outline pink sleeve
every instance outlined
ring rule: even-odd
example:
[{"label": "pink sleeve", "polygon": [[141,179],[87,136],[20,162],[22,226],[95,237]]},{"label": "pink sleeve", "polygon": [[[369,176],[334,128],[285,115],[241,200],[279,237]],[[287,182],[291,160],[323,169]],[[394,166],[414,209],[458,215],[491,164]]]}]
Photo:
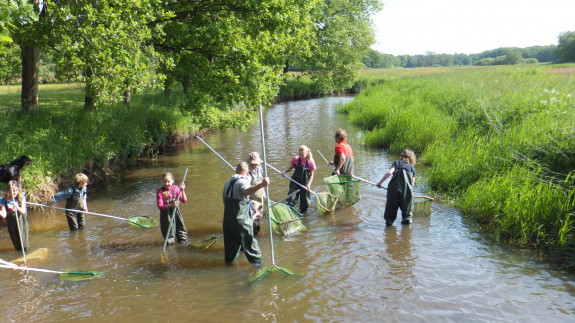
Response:
[{"label": "pink sleeve", "polygon": [[182,189],[178,186],[176,186],[176,188],[175,192],[177,196],[179,194],[179,198],[182,203],[186,203],[187,202],[187,198],[184,198],[184,194],[179,193],[182,191],[180,190]]},{"label": "pink sleeve", "polygon": [[295,167],[296,166],[298,165],[299,156],[295,156],[291,161],[291,165]]},{"label": "pink sleeve", "polygon": [[163,192],[161,188],[156,192],[157,205],[160,210],[165,210],[166,208],[165,204],[164,203]]},{"label": "pink sleeve", "polygon": [[310,171],[314,171],[316,170],[316,166],[314,161],[310,161],[309,163],[309,167]]}]

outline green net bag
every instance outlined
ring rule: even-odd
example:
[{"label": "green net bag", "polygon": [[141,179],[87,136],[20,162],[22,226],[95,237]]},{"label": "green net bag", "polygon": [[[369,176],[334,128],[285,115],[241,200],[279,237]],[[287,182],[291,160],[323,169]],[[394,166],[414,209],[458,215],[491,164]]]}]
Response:
[{"label": "green net bag", "polygon": [[320,214],[329,213],[334,211],[337,205],[338,200],[337,196],[333,195],[329,193],[318,193],[314,196],[316,196],[318,209]]},{"label": "green net bag", "polygon": [[272,227],[275,233],[280,234],[287,235],[302,232],[308,229],[300,222],[303,217],[294,207],[284,204],[279,203],[275,203],[270,209],[270,218],[272,222]]},{"label": "green net bag", "polygon": [[346,207],[354,204],[359,201],[360,197],[360,181],[352,178],[351,175],[334,175],[329,177],[324,178],[323,181],[327,186],[329,193],[337,197],[337,205],[340,207]]}]

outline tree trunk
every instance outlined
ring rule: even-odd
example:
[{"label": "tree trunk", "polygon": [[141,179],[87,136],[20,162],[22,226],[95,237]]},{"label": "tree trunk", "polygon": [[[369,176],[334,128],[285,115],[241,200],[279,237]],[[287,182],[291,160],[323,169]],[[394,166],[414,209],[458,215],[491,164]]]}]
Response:
[{"label": "tree trunk", "polygon": [[130,104],[131,102],[131,85],[127,85],[126,90],[124,93],[124,103],[126,104]]},{"label": "tree trunk", "polygon": [[285,74],[289,72],[289,59],[286,59],[285,65],[283,70],[283,74]]},{"label": "tree trunk", "polygon": [[183,81],[182,79],[182,84],[184,93],[187,93],[190,85],[191,79],[191,77],[189,76],[184,76]]},{"label": "tree trunk", "polygon": [[94,110],[95,107],[94,102],[94,91],[92,87],[92,82],[91,78],[92,74],[91,67],[87,65],[85,72],[85,101],[84,108],[88,110]]},{"label": "tree trunk", "polygon": [[22,66],[22,76],[21,99],[21,105],[23,110],[30,112],[36,111],[38,108],[38,87],[39,65],[41,50],[33,46],[28,46],[20,43],[21,50]]}]

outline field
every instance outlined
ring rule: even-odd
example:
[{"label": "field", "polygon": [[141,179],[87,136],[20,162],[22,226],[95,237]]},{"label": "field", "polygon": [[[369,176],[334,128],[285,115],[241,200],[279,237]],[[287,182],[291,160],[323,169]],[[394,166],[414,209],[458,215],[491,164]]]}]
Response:
[{"label": "field", "polygon": [[375,85],[374,79],[379,79],[380,83],[363,92],[351,103],[341,108],[342,112],[348,113],[351,120],[368,130],[363,138],[366,144],[385,148],[397,153],[408,147],[417,153],[420,162],[428,166],[425,182],[435,194],[453,202],[498,239],[515,243],[521,246],[549,248],[561,256],[573,259],[575,208],[575,79],[574,65],[541,65],[532,66],[438,68],[366,71],[361,75]]}]

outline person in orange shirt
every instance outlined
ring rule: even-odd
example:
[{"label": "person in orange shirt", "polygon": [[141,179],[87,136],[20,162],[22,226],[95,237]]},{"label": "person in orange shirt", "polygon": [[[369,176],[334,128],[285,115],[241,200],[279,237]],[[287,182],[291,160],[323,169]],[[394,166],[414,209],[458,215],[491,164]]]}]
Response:
[{"label": "person in orange shirt", "polygon": [[354,163],[353,150],[350,145],[348,145],[346,141],[347,135],[345,129],[338,129],[336,132],[334,137],[337,144],[335,148],[334,160],[329,163],[330,165],[334,166],[334,175],[346,174],[353,175],[354,169]]}]

